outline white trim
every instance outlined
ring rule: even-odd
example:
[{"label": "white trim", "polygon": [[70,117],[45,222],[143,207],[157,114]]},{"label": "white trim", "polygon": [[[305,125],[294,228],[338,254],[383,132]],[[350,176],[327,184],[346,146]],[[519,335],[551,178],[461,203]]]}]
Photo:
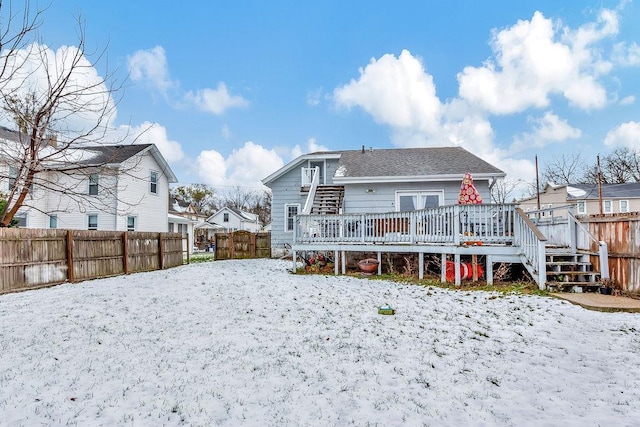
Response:
[{"label": "white trim", "polygon": [[[626,213],[630,212],[629,207],[629,200],[625,199],[623,200],[619,200],[619,212],[622,213]],[[626,206],[624,210],[623,209],[623,201],[626,205]]]},{"label": "white trim", "polygon": [[[292,233],[293,231],[293,226],[289,231],[288,227],[289,223],[289,215],[288,208],[293,206],[297,207],[297,214],[300,214],[301,210],[301,204],[299,203],[289,203],[284,205],[284,232],[287,233]],[[294,225],[295,227],[295,222]]]},{"label": "white trim", "polygon": [[[149,179],[150,177],[149,184],[149,194],[158,195],[159,193],[159,182],[160,172],[150,169],[149,172]],[[156,178],[155,183],[152,181],[152,177],[154,173],[156,174]],[[155,189],[155,193],[152,189],[152,184],[155,184],[156,188]]]},{"label": "white trim", "polygon": [[306,154],[301,156],[287,164],[278,170],[262,180],[262,183],[267,186],[276,179],[293,169],[297,167],[304,162],[312,159],[319,160],[340,159],[342,153],[330,152],[324,153],[318,153]]},{"label": "white trim", "polygon": [[[333,183],[337,185],[342,184],[360,184],[381,183],[430,182],[455,181],[461,181],[465,174],[447,174],[445,175],[436,175],[402,176],[379,176],[357,177],[346,177],[334,176]],[[504,173],[500,174],[473,174],[474,181],[488,180],[493,178],[507,176]]]},{"label": "white trim", "polygon": [[[87,213],[85,219],[86,217],[85,229],[90,230],[94,230],[94,231],[99,229],[99,214],[97,213]],[[96,229],[90,228],[89,221],[89,217],[91,216],[95,216],[96,218]]]},{"label": "white trim", "polygon": [[[394,203],[395,211],[399,212],[400,206],[400,196],[416,196],[418,204],[422,197],[428,195],[438,195],[438,205],[440,206],[444,204],[444,198],[445,190],[395,190],[395,199]],[[416,206],[416,210],[423,209],[419,206]]]}]

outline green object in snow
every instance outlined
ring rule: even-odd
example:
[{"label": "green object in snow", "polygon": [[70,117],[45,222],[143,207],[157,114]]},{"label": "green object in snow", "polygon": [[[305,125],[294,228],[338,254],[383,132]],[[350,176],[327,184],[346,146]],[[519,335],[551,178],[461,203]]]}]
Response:
[{"label": "green object in snow", "polygon": [[387,315],[393,315],[395,314],[395,310],[388,305],[383,305],[385,306],[380,306],[378,309],[378,314]]}]

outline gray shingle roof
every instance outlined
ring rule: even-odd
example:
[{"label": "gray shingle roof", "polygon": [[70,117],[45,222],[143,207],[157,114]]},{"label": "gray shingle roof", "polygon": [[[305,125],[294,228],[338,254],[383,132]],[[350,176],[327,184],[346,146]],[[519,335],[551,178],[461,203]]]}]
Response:
[{"label": "gray shingle roof", "polygon": [[384,149],[344,151],[340,157],[337,176],[348,177],[390,177],[413,176],[453,175],[461,175],[467,172],[474,174],[489,174],[504,175],[504,172],[469,152],[461,147],[428,147],[426,148]]},{"label": "gray shingle roof", "polygon": [[78,162],[79,164],[92,165],[117,164],[121,163],[125,161],[150,147],[153,144],[140,144],[138,145],[124,145],[102,146],[87,147],[69,150],[80,150],[93,153],[93,155],[86,159]]},{"label": "gray shingle roof", "polygon": [[[635,182],[633,183],[611,184],[602,184],[602,190],[603,198],[640,198],[640,182]],[[569,186],[583,191],[582,192],[568,191],[567,199],[571,200],[596,199],[600,198],[597,184],[569,184]]]}]

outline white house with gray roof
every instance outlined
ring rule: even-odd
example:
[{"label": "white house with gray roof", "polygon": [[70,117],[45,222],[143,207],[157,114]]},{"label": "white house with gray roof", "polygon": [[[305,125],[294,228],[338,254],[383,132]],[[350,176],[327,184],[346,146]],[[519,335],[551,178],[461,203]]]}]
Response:
[{"label": "white house with gray roof", "polygon": [[[600,190],[596,184],[561,184],[547,183],[540,193],[540,209],[550,209],[569,205],[574,206],[574,215],[592,215],[601,213],[599,204],[600,196]],[[640,212],[640,183],[602,184],[602,214],[622,214],[634,212]],[[538,210],[538,196],[520,200],[519,205],[526,212]]]},{"label": "white house with gray roof", "polygon": [[[37,174],[34,184],[17,216],[21,227],[32,228],[52,228],[127,231],[143,231],[166,232],[168,228],[168,205],[169,183],[177,182],[177,178],[158,149],[154,144],[89,146],[81,148],[71,148],[58,152],[53,148],[51,157],[44,166],[48,169]],[[16,172],[15,159],[5,150],[0,153],[0,193],[7,193]],[[2,127],[0,137],[6,146],[20,142],[18,133]]]},{"label": "white house with gray roof", "polygon": [[245,231],[256,232],[260,231],[261,226],[260,225],[258,216],[255,214],[231,207],[223,207],[207,218],[206,222],[218,226],[215,232],[228,232],[244,230]]},{"label": "white house with gray roof", "polygon": [[433,147],[429,148],[378,149],[318,152],[302,155],[261,181],[272,190],[272,250],[274,257],[283,254],[285,247],[292,244],[295,215],[305,213],[336,214],[381,213],[407,211],[457,203],[461,182],[466,172],[471,173],[476,187],[484,200],[490,200],[490,190],[496,180],[505,176],[504,172],[460,147]]}]

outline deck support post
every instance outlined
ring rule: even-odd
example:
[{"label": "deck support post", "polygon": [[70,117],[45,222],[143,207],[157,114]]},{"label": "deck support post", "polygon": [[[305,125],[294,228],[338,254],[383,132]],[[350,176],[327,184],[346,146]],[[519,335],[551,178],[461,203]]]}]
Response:
[{"label": "deck support post", "polygon": [[341,261],[342,275],[346,275],[346,251],[343,250],[341,253]]},{"label": "deck support post", "polygon": [[296,274],[297,274],[297,253],[294,249],[292,252],[293,268],[293,273]]},{"label": "deck support post", "polygon": [[446,282],[446,268],[447,254],[444,254],[444,252],[441,256],[441,282],[444,283]]},{"label": "deck support post", "polygon": [[455,281],[455,285],[460,287],[461,283],[461,277],[460,272],[461,274],[460,261],[460,254],[456,253],[454,256],[454,261]]},{"label": "deck support post", "polygon": [[486,258],[486,273],[485,271],[486,277],[487,285],[493,285],[493,259],[492,255],[487,255]]},{"label": "deck support post", "polygon": [[546,282],[547,278],[546,273],[546,241],[542,240],[538,240],[538,286],[540,290],[544,290],[546,287]]},{"label": "deck support post", "polygon": [[336,249],[336,251],[334,251],[334,274],[337,276],[339,273],[339,253]]},{"label": "deck support post", "polygon": [[379,252],[377,253],[378,269],[378,275],[381,275],[382,267],[381,256],[381,252]]},{"label": "deck support post", "polygon": [[419,255],[419,278],[421,281],[424,277],[424,252],[419,252],[418,257]]}]

